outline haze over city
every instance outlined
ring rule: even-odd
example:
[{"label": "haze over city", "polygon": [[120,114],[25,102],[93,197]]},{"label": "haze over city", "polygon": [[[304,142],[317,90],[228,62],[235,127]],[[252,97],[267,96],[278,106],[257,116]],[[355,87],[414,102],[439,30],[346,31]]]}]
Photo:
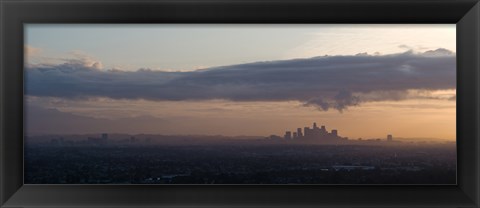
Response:
[{"label": "haze over city", "polygon": [[382,138],[389,134],[406,138],[433,138],[455,140],[456,130],[456,72],[455,25],[210,25],[96,25],[26,24],[25,110],[27,135],[48,134],[79,134],[102,133],[185,135],[249,135],[254,136],[283,135],[285,131],[297,127],[311,126],[313,121],[338,129],[342,136],[353,138]]}]

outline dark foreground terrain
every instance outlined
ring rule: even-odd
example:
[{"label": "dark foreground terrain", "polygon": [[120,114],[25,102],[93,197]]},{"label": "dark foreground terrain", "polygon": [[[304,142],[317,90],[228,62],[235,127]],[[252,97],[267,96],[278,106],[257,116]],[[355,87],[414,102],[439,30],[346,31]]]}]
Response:
[{"label": "dark foreground terrain", "polygon": [[381,146],[375,145],[318,145],[296,144],[273,144],[255,145],[226,143],[221,145],[97,145],[28,145],[25,149],[25,184],[32,184],[456,184],[456,153],[454,144],[422,144]]}]

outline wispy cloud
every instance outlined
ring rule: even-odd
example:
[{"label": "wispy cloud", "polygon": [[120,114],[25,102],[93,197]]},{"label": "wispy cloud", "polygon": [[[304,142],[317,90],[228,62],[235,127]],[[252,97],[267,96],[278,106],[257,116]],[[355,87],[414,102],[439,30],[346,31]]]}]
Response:
[{"label": "wispy cloud", "polygon": [[63,58],[62,60],[66,62],[67,65],[74,66],[82,66],[88,68],[99,69],[97,70],[103,69],[103,64],[88,54],[82,51],[75,50],[68,53],[73,58]]},{"label": "wispy cloud", "polygon": [[24,50],[25,56],[27,57],[37,55],[40,53],[41,53],[42,50],[39,48],[34,47],[29,45],[25,45]]},{"label": "wispy cloud", "polygon": [[341,111],[349,107],[373,101],[410,99],[412,92],[425,92],[439,90],[455,89],[456,83],[455,54],[445,49],[438,49],[421,53],[408,52],[388,55],[371,55],[361,54],[354,56],[330,56],[262,62],[216,67],[188,72],[170,72],[141,69],[134,72],[115,70],[101,70],[100,62],[80,58],[56,65],[29,67],[26,76],[26,95],[79,99],[95,97],[106,97],[114,99],[138,99],[172,101],[223,99],[233,101],[300,101],[306,106],[314,106],[321,110],[337,109]]}]

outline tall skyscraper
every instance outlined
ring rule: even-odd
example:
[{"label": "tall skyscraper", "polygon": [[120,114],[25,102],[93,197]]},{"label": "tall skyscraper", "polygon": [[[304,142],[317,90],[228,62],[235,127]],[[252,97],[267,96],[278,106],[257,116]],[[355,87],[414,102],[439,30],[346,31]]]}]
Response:
[{"label": "tall skyscraper", "polygon": [[310,135],[310,128],[308,127],[304,127],[304,135],[305,137],[309,137]]},{"label": "tall skyscraper", "polygon": [[338,131],[336,130],[332,130],[331,134],[336,137],[337,135],[338,137]]},{"label": "tall skyscraper", "polygon": [[393,137],[390,133],[388,136],[387,134],[387,141],[393,141]]},{"label": "tall skyscraper", "polygon": [[301,128],[297,128],[297,137],[303,137],[302,130]]},{"label": "tall skyscraper", "polygon": [[286,131],[285,136],[284,134],[284,138],[288,140],[291,139],[292,139],[292,135],[290,131]]},{"label": "tall skyscraper", "polygon": [[316,122],[313,123],[313,128],[314,130],[318,129]]}]

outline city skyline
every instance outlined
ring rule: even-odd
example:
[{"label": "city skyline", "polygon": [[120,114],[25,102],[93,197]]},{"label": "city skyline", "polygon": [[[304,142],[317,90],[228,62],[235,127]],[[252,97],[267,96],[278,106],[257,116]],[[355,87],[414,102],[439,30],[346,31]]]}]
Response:
[{"label": "city skyline", "polygon": [[[435,138],[455,140],[456,77],[455,62],[455,25],[357,25],[307,25],[296,26],[270,25],[264,28],[250,25],[233,26],[209,25],[205,27],[188,25],[182,26],[175,25],[133,26],[126,25],[101,27],[88,25],[42,25],[28,24],[26,28],[25,113],[27,134],[79,134],[104,132],[137,134],[141,133],[164,134],[246,135],[283,135],[284,131],[292,126],[307,126],[313,121],[321,121],[323,125],[334,126],[352,138],[379,138],[390,134],[401,137],[418,138]],[[75,43],[67,39],[84,35]],[[119,37],[107,39],[117,32]],[[152,46],[140,51],[149,42]],[[435,35],[431,41],[424,40]],[[393,33],[406,35],[392,36]]]}]

